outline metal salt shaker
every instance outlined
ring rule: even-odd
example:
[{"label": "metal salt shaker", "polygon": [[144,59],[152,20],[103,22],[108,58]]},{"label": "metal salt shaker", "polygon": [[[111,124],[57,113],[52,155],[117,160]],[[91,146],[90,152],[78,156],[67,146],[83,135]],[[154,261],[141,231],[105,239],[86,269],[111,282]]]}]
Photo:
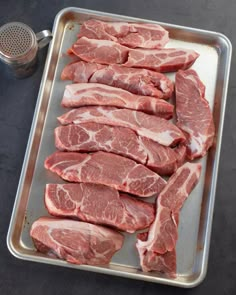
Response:
[{"label": "metal salt shaker", "polygon": [[24,78],[30,76],[35,71],[36,67],[38,49],[40,49],[47,45],[50,41],[52,37],[52,33],[48,30],[42,31],[36,34],[33,31],[28,25],[18,22],[13,22],[3,25],[0,29],[0,59],[6,66],[7,70],[17,78]]}]

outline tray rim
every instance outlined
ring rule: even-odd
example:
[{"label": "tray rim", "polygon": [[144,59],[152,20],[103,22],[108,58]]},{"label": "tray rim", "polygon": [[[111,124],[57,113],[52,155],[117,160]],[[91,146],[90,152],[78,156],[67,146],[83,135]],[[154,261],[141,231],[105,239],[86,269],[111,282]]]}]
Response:
[{"label": "tray rim", "polygon": [[209,252],[215,199],[217,181],[223,131],[228,88],[232,51],[232,44],[226,35],[218,32],[200,29],[186,26],[178,25],[152,20],[129,16],[75,7],[68,7],[59,11],[55,17],[52,31],[53,37],[57,29],[60,19],[64,14],[72,11],[73,12],[118,18],[127,19],[127,21],[139,21],[152,23],[156,23],[161,25],[188,31],[210,35],[224,42],[226,49],[226,58],[221,101],[217,142],[216,143],[215,156],[209,194],[209,209],[207,214],[206,229],[207,233],[202,256],[202,266],[201,264],[199,275],[190,282],[181,282],[171,279],[146,275],[142,273],[142,276],[131,272],[127,273],[118,269],[120,267],[113,266],[114,269],[105,268],[97,266],[82,265],[82,266],[68,264],[64,261],[43,257],[23,253],[16,247],[12,241],[15,225],[15,221],[21,200],[21,196],[28,165],[38,118],[41,103],[43,96],[43,92],[45,85],[54,46],[54,37],[49,47],[45,64],[37,99],[29,136],[18,185],[10,222],[6,240],[7,246],[11,254],[17,258],[28,261],[45,263],[46,264],[58,265],[71,268],[101,273],[118,276],[134,279],[152,282],[170,285],[179,287],[190,288],[195,287],[201,283],[206,276],[207,270]]}]

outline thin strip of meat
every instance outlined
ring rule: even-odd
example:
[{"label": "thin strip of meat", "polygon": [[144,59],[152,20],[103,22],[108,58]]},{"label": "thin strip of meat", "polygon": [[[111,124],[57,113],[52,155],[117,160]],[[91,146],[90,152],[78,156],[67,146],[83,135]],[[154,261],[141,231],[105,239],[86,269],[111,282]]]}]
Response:
[{"label": "thin strip of meat", "polygon": [[122,89],[101,84],[95,83],[77,83],[75,84],[71,84],[66,86],[61,104],[64,107],[77,107],[94,105],[103,106],[113,106],[121,108],[125,108],[135,110],[142,111],[149,114],[153,114],[163,118],[168,119],[172,118],[174,106],[167,102],[163,100],[157,99],[153,97],[136,95]]},{"label": "thin strip of meat", "polygon": [[[178,233],[179,213],[185,201],[198,182],[201,174],[201,164],[197,163],[191,163],[187,162],[176,171],[170,178],[157,199],[156,204],[156,209],[157,211],[155,219],[149,230],[147,237],[144,239],[142,238],[137,240],[136,246],[138,250],[142,267],[144,271],[150,271],[156,269],[154,256],[162,254],[165,254],[175,249]],[[157,265],[159,260],[157,259]]]}]

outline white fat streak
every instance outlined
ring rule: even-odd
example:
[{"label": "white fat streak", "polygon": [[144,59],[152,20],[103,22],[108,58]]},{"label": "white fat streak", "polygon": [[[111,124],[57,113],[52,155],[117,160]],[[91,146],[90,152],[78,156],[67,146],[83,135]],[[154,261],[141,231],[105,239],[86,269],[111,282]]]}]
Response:
[{"label": "white fat streak", "polygon": [[150,227],[148,234],[148,239],[145,241],[137,240],[137,245],[138,245],[140,249],[147,250],[151,250],[153,245],[156,241],[156,236],[157,238],[160,233],[160,231],[162,224],[160,221],[160,215],[164,207],[160,204],[159,198],[158,196],[157,202],[157,211],[156,216],[154,221]]},{"label": "white fat streak", "polygon": [[198,136],[193,136],[192,134],[189,140],[188,148],[190,149],[192,154],[201,155],[202,151],[203,152],[205,144],[208,138],[208,136],[204,135],[199,133]]},{"label": "white fat streak", "polygon": [[139,130],[140,135],[142,135],[158,142],[163,145],[168,146],[173,142],[173,136],[172,138],[171,133],[173,133],[173,131],[168,130],[161,132],[149,131],[148,129],[140,128],[140,132]]},{"label": "white fat streak", "polygon": [[129,27],[129,24],[125,22],[107,22],[106,25],[108,27],[115,29],[115,31],[119,34],[121,31],[122,33],[122,27],[127,26],[125,27]]},{"label": "white fat streak", "polygon": [[[120,44],[110,40],[104,40],[92,39],[88,39],[87,37],[83,37],[78,40],[84,40],[91,44],[92,45],[96,46],[95,49],[106,46],[107,47],[121,47],[119,48],[123,47],[125,48],[124,46],[120,45]],[[79,43],[75,44],[75,47],[79,47],[80,45],[81,44],[77,45]]]},{"label": "white fat streak", "polygon": [[168,90],[169,89],[167,85],[167,81],[165,79],[161,79],[160,82],[160,88],[165,94],[166,90]]},{"label": "white fat streak", "polygon": [[67,99],[66,100],[70,99],[73,94],[72,93],[70,87],[67,86],[69,86],[68,84],[65,88],[63,99],[63,100]]},{"label": "white fat streak", "polygon": [[63,174],[65,174],[71,171],[72,170],[76,170],[77,172],[77,176],[80,181],[81,179],[81,174],[83,166],[86,166],[86,164],[89,160],[90,162],[91,157],[90,155],[86,155],[88,156],[80,163],[73,165],[70,166],[64,169],[63,170]]},{"label": "white fat streak", "polygon": [[160,31],[164,31],[164,28],[159,25],[155,24],[147,24],[143,23],[145,24],[139,23],[130,23],[130,25],[138,28],[143,28],[148,30],[152,29],[153,30]]}]

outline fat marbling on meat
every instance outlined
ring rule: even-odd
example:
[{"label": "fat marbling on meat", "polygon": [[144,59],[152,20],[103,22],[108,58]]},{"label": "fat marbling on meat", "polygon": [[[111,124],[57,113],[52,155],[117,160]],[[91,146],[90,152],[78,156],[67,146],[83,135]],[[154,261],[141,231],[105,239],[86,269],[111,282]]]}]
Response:
[{"label": "fat marbling on meat", "polygon": [[106,185],[116,189],[142,197],[149,197],[158,194],[162,190],[166,183],[166,181],[158,175],[143,165],[139,164],[132,160],[115,154],[100,151],[88,154],[87,153],[67,152],[56,152],[48,157],[45,161],[45,168],[59,175],[63,179],[70,182],[77,182],[94,183]]},{"label": "fat marbling on meat", "polygon": [[30,234],[38,251],[39,251],[53,257],[57,257],[73,264],[103,265],[109,263],[113,255],[122,247],[124,239],[123,235],[111,229],[101,226],[95,225],[88,223],[71,220],[48,217],[41,217],[33,223],[30,232]]},{"label": "fat marbling on meat", "polygon": [[146,113],[153,114],[163,118],[168,119],[172,118],[173,114],[174,106],[171,104],[163,100],[157,99],[155,97],[147,96],[136,95],[125,90],[119,88],[113,87],[107,85],[95,83],[77,83],[73,84],[70,84],[65,87],[64,95],[61,103],[63,107],[77,107],[93,105],[108,106],[112,106],[120,108],[125,108],[135,110],[142,111]]},{"label": "fat marbling on meat", "polygon": [[118,22],[106,22],[94,19],[90,19],[82,24],[78,37],[80,38],[84,36],[91,39],[97,39],[110,40],[127,46],[133,48],[139,47],[146,48],[157,48],[164,47],[169,40],[168,34],[169,35],[168,31],[161,26],[157,24],[136,23]]},{"label": "fat marbling on meat", "polygon": [[65,218],[67,217],[96,224],[111,226],[120,230],[132,233],[138,230],[146,228],[154,221],[154,208],[153,204],[141,201],[126,194],[120,193],[116,190],[107,186],[90,183],[68,183],[66,184],[47,184],[46,186],[44,199],[46,207],[51,215]]},{"label": "fat marbling on meat", "polygon": [[187,140],[187,155],[190,160],[200,157],[204,156],[212,145],[214,140],[215,130],[213,118],[209,104],[205,97],[205,87],[199,78],[198,74],[194,70],[190,69],[191,70],[181,71],[177,72],[176,77],[176,103],[177,125],[186,134]]},{"label": "fat marbling on meat", "polygon": [[150,96],[158,98],[167,99],[171,97],[174,89],[173,82],[167,77],[164,74],[145,69],[129,68],[114,64],[115,65],[104,65],[82,61],[78,61],[73,63],[66,65],[62,72],[61,77],[62,80],[71,80],[75,83],[98,83],[107,85],[123,89],[128,91],[134,94],[145,96]]},{"label": "fat marbling on meat", "polygon": [[63,125],[84,123],[93,122],[115,126],[127,127],[135,131],[138,135],[146,137],[151,139],[165,146],[174,146],[179,143],[185,142],[185,137],[182,131],[175,125],[171,122],[162,118],[156,116],[145,114],[145,113],[127,109],[119,109],[114,107],[92,106],[88,106],[75,109],[73,109],[59,117],[58,118],[59,122]]},{"label": "fat marbling on meat", "polygon": [[118,154],[134,160],[139,163],[146,165],[147,167],[161,175],[170,175],[182,164],[185,158],[186,150],[185,145],[179,145],[173,148],[161,145],[154,141],[145,137],[137,135],[132,129],[118,126],[114,126],[95,123],[97,122],[90,122],[86,123],[82,123],[74,125],[60,126],[55,129],[55,145],[60,151],[81,152],[88,152],[103,151]]}]

